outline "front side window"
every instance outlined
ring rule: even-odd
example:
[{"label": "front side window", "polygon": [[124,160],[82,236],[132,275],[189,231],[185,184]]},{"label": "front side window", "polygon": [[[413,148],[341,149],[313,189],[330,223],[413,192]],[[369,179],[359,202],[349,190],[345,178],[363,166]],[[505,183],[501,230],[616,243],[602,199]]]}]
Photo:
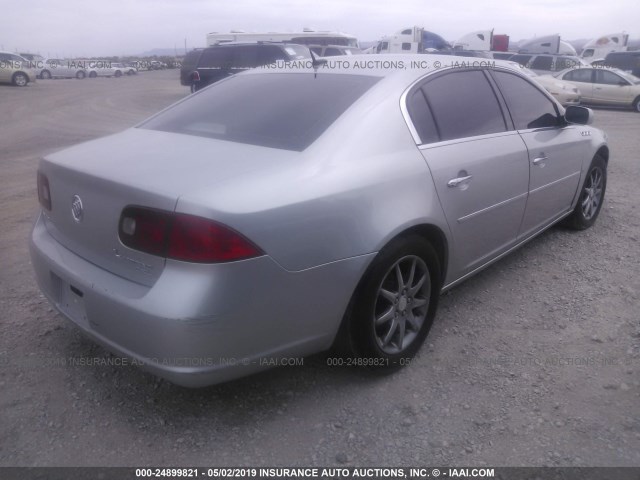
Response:
[{"label": "front side window", "polygon": [[479,70],[468,70],[444,74],[429,81],[422,87],[430,106],[442,141],[494,133],[506,131],[506,127],[503,115],[494,92],[483,72]]},{"label": "front side window", "polygon": [[411,43],[402,43],[402,50],[406,51],[410,51],[411,49]]},{"label": "front side window", "polygon": [[275,73],[234,76],[191,96],[142,124],[140,128],[218,139],[234,142],[288,150],[301,151],[308,147],[358,99],[378,81],[379,77],[362,75],[301,73],[297,74]]},{"label": "front side window", "polygon": [[501,92],[504,97],[515,126],[519,130],[537,128],[553,127],[559,125],[558,113],[554,104],[550,99],[539,90],[526,80],[514,74],[505,72],[495,71],[492,73],[498,84]]},{"label": "front side window", "polygon": [[596,76],[595,83],[599,84],[610,85],[618,85],[622,82],[627,83],[627,82],[617,75],[611,72],[604,70],[596,70]]}]

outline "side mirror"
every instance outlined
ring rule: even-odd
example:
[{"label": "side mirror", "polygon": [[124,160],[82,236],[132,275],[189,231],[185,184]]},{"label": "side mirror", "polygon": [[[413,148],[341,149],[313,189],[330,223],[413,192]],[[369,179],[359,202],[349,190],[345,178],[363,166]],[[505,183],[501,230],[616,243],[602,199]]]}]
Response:
[{"label": "side mirror", "polygon": [[628,84],[625,80],[621,80],[618,82],[618,86],[627,86]]},{"label": "side mirror", "polygon": [[591,124],[593,121],[593,111],[588,108],[580,106],[567,106],[565,112],[564,117],[567,122],[572,124],[587,125]]}]

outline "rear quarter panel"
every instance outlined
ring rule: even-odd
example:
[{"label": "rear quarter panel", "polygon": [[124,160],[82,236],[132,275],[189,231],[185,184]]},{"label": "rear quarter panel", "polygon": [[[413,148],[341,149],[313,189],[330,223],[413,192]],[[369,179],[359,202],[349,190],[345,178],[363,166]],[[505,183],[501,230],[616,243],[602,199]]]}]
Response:
[{"label": "rear quarter panel", "polygon": [[178,199],[176,210],[215,218],[243,233],[288,271],[298,271],[335,261],[378,251],[394,237],[407,228],[426,223],[438,226],[448,237],[448,229],[427,167],[411,136],[400,110],[400,98],[403,88],[389,84],[386,90],[383,79],[360,99],[312,145],[304,153],[296,164],[261,172],[259,176],[251,172],[230,181],[216,184],[215,189],[203,189]]}]

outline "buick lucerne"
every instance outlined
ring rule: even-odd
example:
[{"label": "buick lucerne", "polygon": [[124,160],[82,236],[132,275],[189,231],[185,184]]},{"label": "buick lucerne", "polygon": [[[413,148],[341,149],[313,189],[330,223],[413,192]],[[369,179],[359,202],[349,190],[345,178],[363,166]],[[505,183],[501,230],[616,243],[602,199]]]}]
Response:
[{"label": "buick lucerne", "polygon": [[376,62],[370,56],[351,56],[339,69],[328,64],[303,67],[274,66],[243,72],[208,87],[122,133],[84,143],[41,159],[36,180],[41,210],[31,235],[31,255],[39,287],[58,310],[89,336],[112,351],[136,360],[151,372],[185,386],[203,386],[233,379],[278,363],[262,359],[284,359],[316,353],[338,346],[344,354],[377,368],[395,369],[417,353],[433,322],[439,295],[559,221],[580,230],[595,223],[604,199],[609,151],[604,133],[591,126],[592,110],[572,105],[565,110],[543,88],[506,61],[488,67],[460,67],[456,57],[432,55],[415,66],[411,55],[389,55]]}]

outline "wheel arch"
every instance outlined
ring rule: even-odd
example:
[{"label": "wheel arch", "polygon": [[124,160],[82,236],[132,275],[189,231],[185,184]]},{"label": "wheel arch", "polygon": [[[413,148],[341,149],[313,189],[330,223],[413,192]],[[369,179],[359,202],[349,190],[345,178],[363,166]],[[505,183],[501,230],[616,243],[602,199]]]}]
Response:
[{"label": "wheel arch", "polygon": [[[445,283],[449,257],[449,247],[447,237],[441,228],[434,224],[426,223],[422,223],[407,227],[388,238],[378,251],[379,252],[386,247],[401,238],[416,235],[428,241],[435,251],[439,263],[440,275],[440,279],[439,290]],[[349,319],[352,313],[354,306],[354,300],[357,294],[375,262],[378,255],[374,255],[371,260],[365,268],[356,283],[337,329],[334,336],[331,348],[338,354],[350,351],[352,340],[348,327]],[[435,305],[437,308],[437,299]]]},{"label": "wheel arch", "polygon": [[602,157],[607,165],[608,165],[609,157],[609,150],[608,146],[604,145],[603,145],[596,151],[596,155],[598,155]]},{"label": "wheel arch", "polygon": [[438,258],[440,270],[440,279],[441,285],[443,285],[446,277],[449,257],[449,249],[447,239],[443,231],[438,226],[431,224],[418,224],[402,231],[387,242],[387,244],[397,239],[398,238],[415,234],[423,238],[429,242],[434,249]]}]

